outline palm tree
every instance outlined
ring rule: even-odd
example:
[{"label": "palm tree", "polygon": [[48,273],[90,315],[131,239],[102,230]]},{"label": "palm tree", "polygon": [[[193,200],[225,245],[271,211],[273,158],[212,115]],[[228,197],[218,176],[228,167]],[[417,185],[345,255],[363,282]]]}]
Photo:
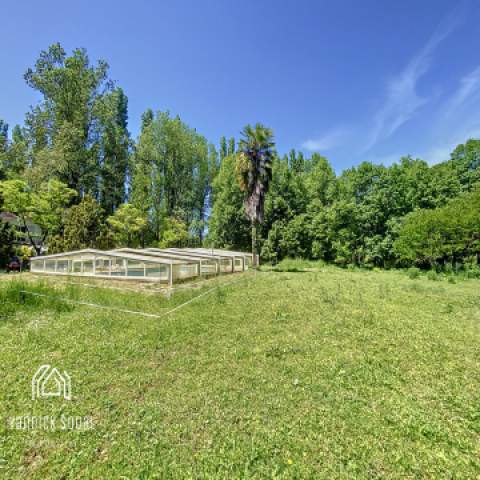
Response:
[{"label": "palm tree", "polygon": [[253,127],[250,125],[245,126],[242,132],[242,138],[239,143],[239,151],[237,157],[236,169],[241,189],[245,192],[245,196],[244,205],[246,214],[250,221],[252,226],[252,243],[253,265],[257,266],[257,248],[256,244],[257,236],[257,225],[263,223],[264,215],[264,208],[265,196],[268,190],[270,181],[272,177],[272,163],[274,152],[274,147],[273,134],[272,130],[258,123]]}]

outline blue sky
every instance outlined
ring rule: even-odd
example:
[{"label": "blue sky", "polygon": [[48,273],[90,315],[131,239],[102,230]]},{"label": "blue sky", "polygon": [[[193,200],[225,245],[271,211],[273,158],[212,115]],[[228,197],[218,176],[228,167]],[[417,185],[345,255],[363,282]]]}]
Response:
[{"label": "blue sky", "polygon": [[431,162],[445,160],[454,146],[470,137],[480,137],[480,2],[473,0],[457,1],[445,0],[342,0],[332,1],[282,0],[122,1],[24,1],[2,4],[2,38],[0,84],[0,116],[11,125],[23,122],[25,111],[39,99],[23,80],[23,73],[49,44],[59,41],[68,52],[77,47],[85,47],[94,61],[101,57],[109,62],[111,76],[129,97],[129,125],[133,136],[137,137],[141,113],[147,108],[171,110],[216,144],[221,135],[236,136],[245,124],[259,121],[273,128],[280,154],[296,147],[307,152],[318,151],[328,157],[337,171],[367,160],[388,164],[406,154],[422,157]]}]

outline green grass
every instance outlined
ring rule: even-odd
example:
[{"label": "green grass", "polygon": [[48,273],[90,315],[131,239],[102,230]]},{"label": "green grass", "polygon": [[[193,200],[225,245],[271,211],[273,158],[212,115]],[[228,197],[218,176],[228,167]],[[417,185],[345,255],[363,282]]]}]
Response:
[{"label": "green grass", "polygon": [[[405,272],[349,271],[323,265],[296,266],[297,271],[249,273],[239,284],[224,285],[161,320],[79,306],[51,298],[67,298],[153,313],[162,313],[209,289],[214,281],[201,288],[179,290],[169,299],[162,294],[95,289],[53,281],[24,281],[0,280],[0,362],[2,374],[0,396],[0,478],[73,479],[222,478],[362,479],[381,478],[477,478],[480,474],[480,280],[466,279],[453,284],[440,277],[434,283],[423,275],[412,281]],[[15,415],[93,416],[94,429],[86,431],[16,431],[9,428],[7,419]],[[43,399],[32,401],[30,381],[37,367],[48,363],[68,372],[72,379],[73,400]],[[49,297],[30,297],[19,290],[35,291]]]}]

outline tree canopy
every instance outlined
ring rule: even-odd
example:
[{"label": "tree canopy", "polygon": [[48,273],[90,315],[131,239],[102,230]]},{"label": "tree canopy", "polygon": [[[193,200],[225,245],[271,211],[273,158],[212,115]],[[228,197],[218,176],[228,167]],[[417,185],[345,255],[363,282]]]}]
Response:
[{"label": "tree canopy", "polygon": [[[32,243],[29,228],[32,222],[41,227],[45,245],[50,252],[87,247],[109,248],[115,246],[213,246],[247,250],[252,239],[264,260],[275,262],[287,256],[320,259],[342,265],[378,266],[382,267],[415,265],[428,268],[479,262],[479,227],[480,140],[468,139],[454,149],[449,160],[431,165],[421,159],[406,156],[388,166],[364,162],[337,174],[327,158],[315,153],[310,156],[293,149],[283,155],[276,153],[272,131],[261,124],[248,125],[242,130],[239,141],[223,135],[216,146],[179,117],[167,111],[145,110],[138,138],[132,138],[129,129],[128,99],[123,89],[109,78],[109,65],[102,60],[92,64],[85,49],[77,48],[68,54],[58,42],[45,49],[24,76],[27,85],[40,95],[39,102],[26,113],[24,124],[11,127],[0,118],[0,210],[16,214]],[[0,224],[3,239],[12,239],[10,228]]]}]

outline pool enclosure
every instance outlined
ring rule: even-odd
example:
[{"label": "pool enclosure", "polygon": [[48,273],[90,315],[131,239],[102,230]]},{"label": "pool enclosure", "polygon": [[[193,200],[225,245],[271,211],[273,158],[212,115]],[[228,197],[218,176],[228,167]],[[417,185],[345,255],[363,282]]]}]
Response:
[{"label": "pool enclosure", "polygon": [[201,276],[217,275],[224,273],[232,273],[246,271],[251,263],[251,254],[224,250],[196,249],[165,249],[151,248],[143,249],[122,248],[108,251],[89,249],[36,257],[31,258],[31,272],[36,274],[63,275],[105,278],[120,280],[135,280],[159,282],[167,285]]}]

